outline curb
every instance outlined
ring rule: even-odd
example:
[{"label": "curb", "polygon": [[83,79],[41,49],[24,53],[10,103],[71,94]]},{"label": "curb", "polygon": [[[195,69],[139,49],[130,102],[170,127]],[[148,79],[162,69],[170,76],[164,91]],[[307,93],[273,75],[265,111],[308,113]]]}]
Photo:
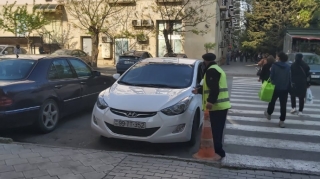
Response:
[{"label": "curb", "polygon": [[8,144],[13,143],[13,140],[10,138],[8,138],[0,137],[0,143],[3,143]]},{"label": "curb", "polygon": [[132,153],[128,152],[110,151],[101,150],[93,149],[89,149],[73,147],[68,147],[62,146],[64,147],[40,144],[36,144],[19,142],[14,142],[11,144],[26,145],[32,145],[41,147],[60,148],[67,149],[92,151],[103,152],[108,152],[116,154],[121,154],[127,156],[133,156],[147,158],[155,158],[159,159],[172,160],[185,162],[189,162],[211,166],[217,168],[222,168],[232,170],[257,170],[273,172],[279,172],[297,174],[304,174],[311,175],[320,176],[320,172],[313,172],[302,170],[295,170],[283,169],[275,167],[262,167],[256,166],[240,165],[242,164],[236,165],[232,165],[224,164],[223,160],[220,162],[205,160],[201,160],[189,158],[183,158],[172,156],[166,156],[147,154]]}]

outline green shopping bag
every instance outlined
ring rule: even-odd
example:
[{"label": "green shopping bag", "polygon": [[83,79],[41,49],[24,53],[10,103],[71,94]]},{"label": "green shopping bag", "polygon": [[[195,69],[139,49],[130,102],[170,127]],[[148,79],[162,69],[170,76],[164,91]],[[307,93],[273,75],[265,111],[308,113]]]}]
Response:
[{"label": "green shopping bag", "polygon": [[270,78],[268,80],[264,81],[259,92],[259,97],[261,101],[270,102],[271,102],[273,95],[275,87],[276,86],[272,84]]}]

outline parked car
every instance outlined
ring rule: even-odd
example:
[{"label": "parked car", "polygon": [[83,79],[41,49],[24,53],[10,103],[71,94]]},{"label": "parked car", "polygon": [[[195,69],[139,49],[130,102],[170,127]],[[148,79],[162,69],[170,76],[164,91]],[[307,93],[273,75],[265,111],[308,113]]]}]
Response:
[{"label": "parked car", "polygon": [[[310,68],[311,78],[311,82],[316,83],[320,83],[320,56],[316,54],[312,53],[307,53],[301,52],[301,53],[303,56],[303,60],[308,64]],[[298,53],[292,53],[288,55],[288,60],[291,65],[295,60],[295,55]]]},{"label": "parked car", "polygon": [[[5,55],[10,55],[14,54],[15,45],[14,47],[14,45],[0,45],[0,56]],[[27,54],[27,50],[21,47],[20,46],[21,52],[21,54]]]},{"label": "parked car", "polygon": [[166,57],[171,57],[184,58],[188,58],[186,54],[182,53],[173,53],[169,54],[171,53],[167,53],[163,56]]},{"label": "parked car", "polygon": [[201,61],[190,59],[183,59],[163,58],[150,58],[139,61],[121,76],[115,73],[114,78],[118,80],[110,87],[100,93],[93,111],[91,125],[92,129],[101,135],[105,137],[149,142],[154,143],[165,143],[186,142],[192,145],[195,143],[198,130],[203,121],[202,102],[202,96],[199,94],[195,95],[191,92],[195,86],[200,83],[201,79],[200,65]]},{"label": "parked car", "polygon": [[81,59],[87,63],[87,64],[91,66],[92,65],[91,61],[91,57],[88,54],[81,50],[75,49],[72,50],[68,49],[60,49],[58,50],[51,54],[51,55],[56,56],[62,55],[66,56],[64,55],[69,55],[75,57],[77,57]]},{"label": "parked car", "polygon": [[140,60],[148,58],[151,58],[152,56],[149,52],[145,51],[128,51],[119,56],[118,63],[117,61],[116,67],[117,73],[122,74],[134,64]]},{"label": "parked car", "polygon": [[78,112],[86,108],[93,108],[99,93],[112,84],[114,81],[111,77],[103,76],[98,71],[94,71],[84,62],[78,58],[67,56],[52,57],[30,56],[25,55],[18,58],[7,58],[9,57],[0,58],[0,128],[7,128],[34,125],[42,132],[46,133],[55,129],[60,118],[70,114]]}]

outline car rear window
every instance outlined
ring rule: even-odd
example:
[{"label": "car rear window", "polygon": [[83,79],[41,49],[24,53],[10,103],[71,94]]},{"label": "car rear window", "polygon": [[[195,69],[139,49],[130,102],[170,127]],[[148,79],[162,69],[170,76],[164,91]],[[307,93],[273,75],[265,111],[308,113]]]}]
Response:
[{"label": "car rear window", "polygon": [[29,74],[36,63],[36,61],[35,60],[25,59],[4,59],[0,60],[0,80],[18,80],[26,78]]},{"label": "car rear window", "polygon": [[137,61],[141,58],[138,57],[132,56],[120,56],[119,59],[120,62],[125,61]]},{"label": "car rear window", "polygon": [[71,51],[67,50],[58,50],[53,53],[51,54],[54,55],[70,55],[71,53]]}]

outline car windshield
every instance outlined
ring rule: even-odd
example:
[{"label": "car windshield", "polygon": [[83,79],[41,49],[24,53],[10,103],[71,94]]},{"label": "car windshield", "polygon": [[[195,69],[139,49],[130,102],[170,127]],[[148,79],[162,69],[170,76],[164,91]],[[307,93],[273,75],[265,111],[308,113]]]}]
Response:
[{"label": "car windshield", "polygon": [[153,63],[144,63],[142,62],[135,65],[126,73],[124,75],[117,83],[122,84],[136,86],[140,86],[160,88],[185,88],[190,87],[192,83],[194,67],[193,65],[175,64]]},{"label": "car windshield", "polygon": [[0,61],[0,80],[18,80],[26,78],[32,69],[36,62],[35,60],[25,59],[3,59],[1,60]]},{"label": "car windshield", "polygon": [[317,55],[303,55],[303,60],[309,65],[320,65],[320,57]]},{"label": "car windshield", "polygon": [[58,50],[53,53],[51,54],[54,55],[70,55],[71,53],[71,51],[69,50]]},{"label": "car windshield", "polygon": [[4,48],[5,47],[0,46],[0,52],[2,52]]}]

